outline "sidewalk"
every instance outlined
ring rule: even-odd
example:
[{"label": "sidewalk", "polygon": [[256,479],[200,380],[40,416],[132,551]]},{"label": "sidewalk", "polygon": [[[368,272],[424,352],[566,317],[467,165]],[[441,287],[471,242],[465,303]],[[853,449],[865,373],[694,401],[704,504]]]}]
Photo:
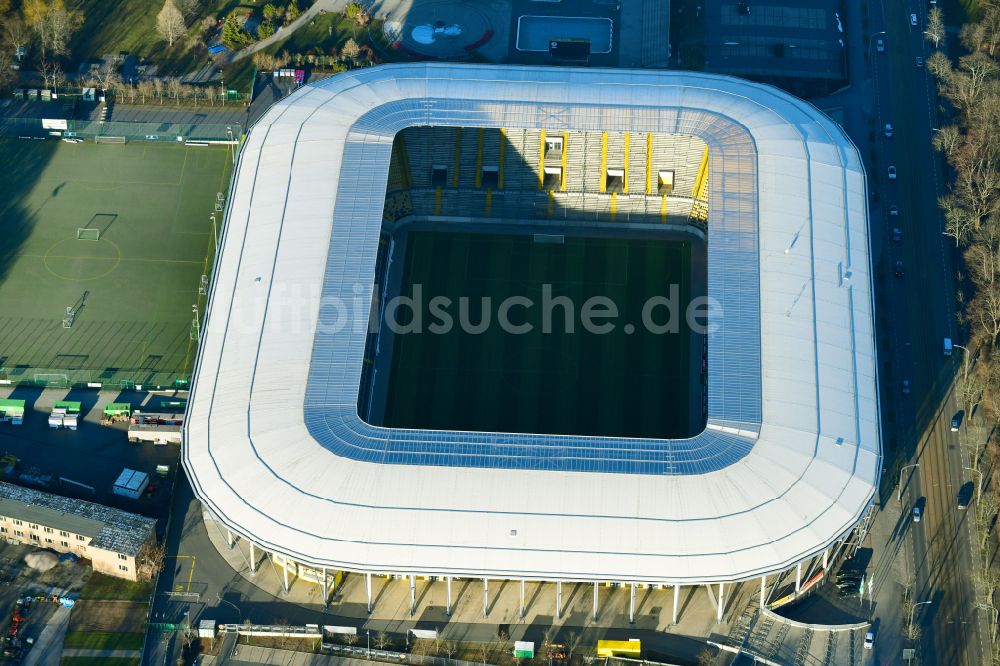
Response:
[{"label": "sidewalk", "polygon": [[46,666],[59,664],[63,652],[62,647],[71,612],[70,608],[59,606],[49,618],[44,628],[38,637],[34,645],[25,658],[23,666]]}]

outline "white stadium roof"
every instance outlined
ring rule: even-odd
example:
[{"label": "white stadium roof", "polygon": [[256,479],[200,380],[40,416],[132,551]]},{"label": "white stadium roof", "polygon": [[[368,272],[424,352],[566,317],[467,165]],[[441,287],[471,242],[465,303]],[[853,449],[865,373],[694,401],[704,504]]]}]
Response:
[{"label": "white stadium roof", "polygon": [[[261,546],[307,564],[360,571],[561,580],[657,582],[687,584],[740,580],[785,569],[827,548],[857,525],[873,498],[881,466],[865,176],[857,151],[840,128],[809,104],[768,86],[701,73],[411,63],[359,70],[305,87],[273,106],[248,135],[237,164],[187,418],[183,461],[199,498],[227,526]],[[723,306],[709,335],[709,427],[689,440],[652,440],[387,429],[366,424],[356,414],[366,326],[336,327],[333,299],[366,305],[370,300],[392,141],[398,130],[415,125],[628,131],[702,136],[709,148],[708,293]]]}]

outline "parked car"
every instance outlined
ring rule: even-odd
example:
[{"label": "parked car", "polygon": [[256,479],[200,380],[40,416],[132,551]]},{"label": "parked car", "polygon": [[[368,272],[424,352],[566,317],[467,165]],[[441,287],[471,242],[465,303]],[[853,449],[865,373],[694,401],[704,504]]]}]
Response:
[{"label": "parked car", "polygon": [[895,180],[897,176],[896,166],[890,165],[887,170],[887,175],[890,180]]},{"label": "parked car", "polygon": [[912,12],[909,16],[909,21],[911,26],[917,26],[918,24],[918,19],[916,14]]},{"label": "parked car", "polygon": [[890,123],[886,123],[884,127],[884,134],[886,138],[891,138],[893,135],[893,125]]},{"label": "parked car", "polygon": [[901,230],[897,227],[892,228],[892,241],[897,242],[901,240]]},{"label": "parked car", "polygon": [[873,649],[874,641],[875,637],[873,632],[867,632],[864,641],[863,645],[864,649],[869,650]]},{"label": "parked car", "polygon": [[885,51],[885,43],[883,39],[879,38],[876,42],[876,48],[877,52],[882,53],[886,52]]},{"label": "parked car", "polygon": [[895,262],[894,269],[894,275],[898,278],[902,278],[904,275],[904,270],[903,261],[899,260]]},{"label": "parked car", "polygon": [[974,486],[972,481],[968,481],[961,486],[957,494],[957,505],[959,510],[965,510],[971,502],[973,498]]},{"label": "parked car", "polygon": [[902,395],[910,395],[910,383],[908,379],[903,379],[901,385]]},{"label": "parked car", "polygon": [[915,59],[915,63],[916,67],[921,68],[922,68],[924,64],[924,60],[921,56],[917,56]]},{"label": "parked car", "polygon": [[964,415],[964,411],[959,410],[953,417],[951,421],[950,430],[953,432],[958,432],[961,426],[963,419]]},{"label": "parked car", "polygon": [[913,522],[918,523],[921,521],[922,515],[922,511],[920,506],[914,506],[913,510],[912,515]]}]

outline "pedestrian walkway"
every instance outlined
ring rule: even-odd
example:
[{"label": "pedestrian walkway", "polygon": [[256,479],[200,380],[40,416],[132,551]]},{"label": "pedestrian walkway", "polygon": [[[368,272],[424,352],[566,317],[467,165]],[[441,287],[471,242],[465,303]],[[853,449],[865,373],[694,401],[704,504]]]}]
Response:
[{"label": "pedestrian walkway", "polygon": [[111,650],[89,649],[64,649],[61,653],[63,657],[81,657],[106,659],[117,658],[137,658],[141,657],[141,650]]},{"label": "pedestrian walkway", "polygon": [[63,641],[68,627],[71,609],[60,605],[52,614],[24,660],[24,666],[47,666],[51,664],[59,664],[61,658]]}]

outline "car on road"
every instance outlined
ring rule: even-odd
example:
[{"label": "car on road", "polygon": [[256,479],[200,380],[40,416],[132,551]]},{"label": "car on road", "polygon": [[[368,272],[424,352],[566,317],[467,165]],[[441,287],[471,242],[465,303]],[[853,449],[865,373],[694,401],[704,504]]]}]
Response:
[{"label": "car on road", "polygon": [[917,14],[913,13],[912,12],[909,16],[909,21],[911,26],[916,26],[918,25],[918,21]]},{"label": "car on road", "polygon": [[919,505],[918,506],[914,506],[913,510],[912,515],[913,522],[918,523],[921,521],[922,515],[922,511]]},{"label": "car on road", "polygon": [[885,51],[885,43],[883,39],[879,38],[876,42],[876,48],[877,52],[882,53],[886,52]]},{"label": "car on road", "polygon": [[901,385],[902,395],[910,395],[910,383],[908,379],[903,379]]},{"label": "car on road", "polygon": [[973,497],[974,486],[972,481],[968,481],[961,486],[957,494],[957,505],[959,510],[965,510],[971,502]]},{"label": "car on road", "polygon": [[899,212],[898,206],[896,205],[891,205],[889,208],[889,215],[892,216],[898,216]]},{"label": "car on road", "polygon": [[892,230],[892,240],[895,242],[899,242],[901,239],[901,231],[899,227],[894,227]]},{"label": "car on road", "polygon": [[890,180],[895,180],[897,175],[896,167],[893,165],[889,165],[887,171],[887,175]]},{"label": "car on road", "polygon": [[863,645],[864,649],[869,650],[873,649],[874,642],[875,636],[873,632],[867,632],[864,641]]},{"label": "car on road", "polygon": [[924,64],[924,60],[921,56],[917,56],[915,59],[915,63],[916,67],[921,68],[922,68]]},{"label": "car on road", "polygon": [[893,125],[890,123],[886,123],[884,127],[884,134],[886,138],[891,138],[893,135]]},{"label": "car on road", "polygon": [[960,428],[963,420],[964,414],[964,410],[959,410],[953,417],[951,421],[950,428],[951,432],[957,432]]},{"label": "car on road", "polygon": [[894,273],[895,277],[900,278],[904,277],[904,266],[902,260],[895,261],[894,269]]}]

